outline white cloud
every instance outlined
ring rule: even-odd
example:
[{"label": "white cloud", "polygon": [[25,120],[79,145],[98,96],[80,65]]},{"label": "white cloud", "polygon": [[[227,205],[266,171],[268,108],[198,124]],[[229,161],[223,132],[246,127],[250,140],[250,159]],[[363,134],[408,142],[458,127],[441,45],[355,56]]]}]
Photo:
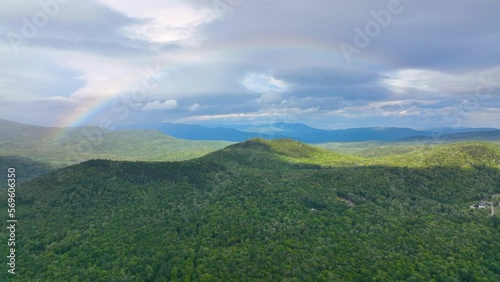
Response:
[{"label": "white cloud", "polygon": [[197,103],[194,104],[189,107],[189,111],[193,112],[199,110],[201,107],[201,105]]},{"label": "white cloud", "polygon": [[271,75],[259,73],[249,73],[244,79],[242,83],[248,90],[255,92],[265,93],[274,91],[279,93],[284,92],[289,88],[288,84],[284,81],[275,78]]},{"label": "white cloud", "polygon": [[214,120],[233,121],[259,121],[257,120],[266,121],[273,120],[277,117],[293,116],[297,116],[303,114],[311,114],[317,112],[319,108],[318,107],[312,108],[302,109],[294,107],[292,108],[268,109],[256,112],[244,113],[230,113],[226,114],[206,115],[193,116],[177,120],[177,122],[201,122]]},{"label": "white cloud", "polygon": [[487,127],[498,128],[498,122],[500,115],[500,109],[496,108],[483,108],[479,111],[471,112],[468,117],[468,119],[463,120],[463,126],[470,127]]},{"label": "white cloud", "polygon": [[274,104],[279,103],[283,101],[283,96],[278,93],[271,91],[272,92],[263,93],[265,94],[261,95],[259,99],[257,100],[261,103],[271,105],[269,104]]},{"label": "white cloud", "polygon": [[[488,83],[485,87],[496,88],[500,87],[500,81],[498,78],[500,71],[500,66],[492,69],[456,74],[430,70],[412,69],[399,70],[395,72],[388,74],[388,78],[384,79],[382,82],[385,86],[396,93],[401,94],[411,93],[411,89],[424,92],[429,92],[451,94],[461,94],[466,93],[473,94],[477,87],[482,84],[485,79]],[[495,79],[495,73],[497,77]]]},{"label": "white cloud", "polygon": [[261,112],[257,113],[232,113],[228,114],[208,115],[202,115],[189,117],[178,120],[178,122],[195,122],[214,120],[245,120],[252,119],[260,117],[267,117],[279,115],[284,115],[284,113],[266,112]]},{"label": "white cloud", "polygon": [[104,96],[114,96],[131,89],[132,87],[141,77],[138,73],[140,68],[129,64],[124,64],[118,59],[89,54],[79,54],[78,56],[63,58],[61,62],[69,68],[78,70],[81,74],[79,78],[86,82],[85,86],[72,94],[72,97],[82,100],[93,99],[99,99]]},{"label": "white cloud", "polygon": [[172,100],[167,100],[164,102],[156,101],[148,103],[143,107],[143,110],[147,111],[158,110],[169,110],[174,109],[178,107],[178,104],[176,100],[174,99],[170,99]]},{"label": "white cloud", "polygon": [[379,109],[387,106],[400,107],[405,107],[407,108],[414,104],[421,105],[430,105],[435,104],[440,100],[436,100],[414,99],[408,99],[406,100],[395,100],[389,101],[371,102],[363,106],[370,110],[377,109]]},{"label": "white cloud", "polygon": [[157,0],[144,1],[104,0],[99,0],[103,3],[111,8],[120,12],[132,18],[138,18],[145,19],[145,22],[124,28],[124,34],[133,39],[140,39],[158,43],[179,42],[179,41],[190,44],[197,42],[196,33],[197,29],[205,24],[210,22],[215,19],[217,15],[214,10],[189,5],[186,1],[176,0],[163,1]]},{"label": "white cloud", "polygon": [[417,116],[421,115],[421,111],[418,110],[417,107],[413,106],[408,109],[401,111],[398,114],[401,116]]}]

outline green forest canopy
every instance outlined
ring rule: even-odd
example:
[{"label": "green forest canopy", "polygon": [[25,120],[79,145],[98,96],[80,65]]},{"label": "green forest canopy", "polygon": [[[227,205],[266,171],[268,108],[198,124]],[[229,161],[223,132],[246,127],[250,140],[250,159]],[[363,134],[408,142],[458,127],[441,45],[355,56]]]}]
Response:
[{"label": "green forest canopy", "polygon": [[[230,146],[197,159],[180,162],[127,162],[92,160],[41,176],[25,184],[18,192],[20,226],[18,232],[19,281],[353,281],[500,281],[500,224],[497,216],[490,217],[488,211],[468,208],[470,204],[500,192],[499,149],[495,144],[472,142],[430,147],[402,155],[365,159],[319,149],[291,140],[266,141],[257,139]],[[8,234],[2,229],[0,240],[4,240]],[[7,271],[2,271],[0,279],[7,279]]]}]

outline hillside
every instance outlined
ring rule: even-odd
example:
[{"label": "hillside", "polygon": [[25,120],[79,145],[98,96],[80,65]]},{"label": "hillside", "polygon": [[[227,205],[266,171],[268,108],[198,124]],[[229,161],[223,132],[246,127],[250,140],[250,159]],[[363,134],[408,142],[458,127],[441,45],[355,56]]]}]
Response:
[{"label": "hillside", "polygon": [[[397,142],[390,142],[368,141],[366,142],[334,142],[317,144],[313,145],[315,146],[335,152],[352,155],[365,158],[377,158],[395,155],[400,155],[416,151],[425,151],[431,148],[443,145],[450,145],[460,143],[465,143],[466,141],[435,142],[419,141]],[[500,142],[488,142],[473,140],[468,142],[481,142],[497,148],[497,150],[500,149]]]},{"label": "hillside", "polygon": [[366,141],[364,142],[331,142],[325,143],[315,144],[315,146],[332,151],[367,158],[379,157],[410,152],[414,150],[418,149],[418,144],[414,142],[392,142],[370,141]]},{"label": "hillside", "polygon": [[[46,164],[34,161],[28,158],[17,157],[13,156],[0,156],[0,172],[6,172],[10,168],[14,168],[19,172],[16,179],[20,182],[28,181],[36,177],[55,170],[55,168]],[[3,184],[5,180],[5,175],[0,176],[0,180]]]},{"label": "hillside", "polygon": [[[439,139],[444,142],[463,141],[479,140],[484,141],[500,141],[500,130],[487,130],[489,131],[469,132],[451,133],[445,134]],[[430,136],[414,136],[410,137],[404,138],[400,141],[412,142],[419,141],[417,142],[428,141],[432,141],[434,137]]]},{"label": "hillside", "polygon": [[[20,221],[18,255],[21,281],[329,281],[500,281],[500,223],[497,217],[489,217],[487,211],[469,209],[469,203],[500,192],[500,173],[492,160],[498,156],[486,143],[467,143],[433,148],[415,163],[407,163],[411,156],[402,157],[401,164],[396,166],[394,159],[380,160],[371,164],[357,158],[326,151],[291,140],[268,141],[257,139],[228,147],[200,158],[181,162],[125,162],[94,160],[65,168],[30,181],[18,193],[18,214]],[[463,156],[473,162],[486,161],[479,166],[464,166],[455,160]],[[441,156],[450,155],[451,161],[442,163]],[[8,235],[2,228],[0,239],[5,241]],[[6,279],[5,271],[0,274],[0,281]]]},{"label": "hillside", "polygon": [[427,167],[435,165],[444,166],[466,167],[475,166],[485,166],[500,167],[500,146],[496,144],[492,144],[481,142],[466,142],[464,143],[455,143],[446,145],[430,146],[419,148],[411,152],[397,156],[391,156],[380,159],[383,163],[392,163],[399,166],[404,165],[409,166]]},{"label": "hillside", "polygon": [[207,141],[191,141],[174,138],[157,131],[145,130],[111,131],[95,127],[63,128],[49,128],[26,125],[0,120],[0,156],[13,156],[29,158],[37,162],[42,162],[52,166],[61,167],[92,159],[103,159],[136,161],[166,161],[183,160],[202,156],[208,153],[224,147],[232,143],[227,142]]},{"label": "hillside", "polygon": [[[313,164],[325,167],[338,166],[372,166],[376,165],[406,167],[432,167],[437,166],[450,167],[459,167],[482,166],[500,167],[500,144],[474,141],[470,142],[431,145],[415,144],[403,144],[391,146],[384,143],[373,142],[359,143],[351,143],[332,149],[328,145],[329,150],[314,146],[307,145],[290,139],[271,140],[254,139],[227,147],[222,151],[227,153],[241,149],[240,154],[252,152],[253,158],[255,158],[255,151],[274,152],[274,156],[280,156],[279,160],[284,160],[288,163]],[[368,156],[363,158],[344,153],[338,153],[332,150],[341,151],[356,151],[355,155]],[[238,158],[232,155],[233,159]]]}]

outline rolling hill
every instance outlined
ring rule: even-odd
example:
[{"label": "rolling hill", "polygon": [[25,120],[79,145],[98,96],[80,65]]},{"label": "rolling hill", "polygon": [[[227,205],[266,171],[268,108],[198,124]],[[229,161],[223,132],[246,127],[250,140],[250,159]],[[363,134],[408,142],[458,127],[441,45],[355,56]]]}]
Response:
[{"label": "rolling hill", "polygon": [[33,161],[45,163],[50,166],[61,167],[82,162],[87,160],[94,159],[158,161],[164,161],[183,160],[198,157],[231,144],[230,142],[204,141],[192,141],[178,139],[153,130],[137,130],[111,131],[95,127],[61,128],[50,128],[26,125],[0,120],[0,156],[14,156],[33,159]]},{"label": "rolling hill", "polygon": [[430,146],[421,148],[408,153],[397,156],[391,156],[378,160],[384,163],[392,163],[399,166],[406,165],[425,167],[434,165],[445,166],[463,167],[478,166],[483,166],[500,167],[500,145],[481,142],[463,142],[437,146]]}]

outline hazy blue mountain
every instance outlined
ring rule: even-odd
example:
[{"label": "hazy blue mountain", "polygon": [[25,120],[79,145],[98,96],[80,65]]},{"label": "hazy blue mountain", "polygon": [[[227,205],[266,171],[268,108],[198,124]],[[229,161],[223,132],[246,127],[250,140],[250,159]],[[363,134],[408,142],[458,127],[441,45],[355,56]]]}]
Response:
[{"label": "hazy blue mountain", "polygon": [[293,124],[281,122],[270,125],[263,125],[249,129],[252,130],[256,130],[260,128],[262,132],[273,131],[277,135],[284,136],[298,140],[302,142],[311,143],[336,142],[353,142],[374,140],[383,141],[394,141],[411,136],[427,134],[416,130],[405,128],[359,128],[336,130],[324,130],[311,127],[304,124],[296,123]]},{"label": "hazy blue mountain", "polygon": [[500,129],[494,128],[436,128],[434,129],[424,130],[424,132],[429,132],[434,134],[437,132],[441,132],[444,134],[453,134],[464,133],[481,132],[496,131]]},{"label": "hazy blue mountain", "polygon": [[228,141],[239,142],[258,137],[268,139],[291,138],[302,142],[309,143],[338,142],[352,142],[373,140],[388,141],[395,141],[407,137],[423,135],[432,135],[429,133],[403,128],[360,128],[340,130],[324,130],[311,127],[304,124],[297,123],[293,124],[289,123],[277,123],[269,125],[257,125],[253,127],[247,127],[245,131],[227,127],[207,127],[199,125],[166,123],[161,122],[159,123],[153,123],[125,126],[120,129],[155,129],[177,138],[193,140],[224,140]]},{"label": "hazy blue mountain", "polygon": [[445,134],[472,133],[481,132],[492,132],[496,130],[492,128],[446,128],[434,130],[416,130],[408,128],[381,127],[361,128],[334,130],[317,129],[301,123],[288,123],[282,122],[270,124],[260,124],[254,125],[250,124],[221,126],[212,127],[188,124],[180,124],[161,122],[156,123],[140,124],[135,125],[123,126],[122,129],[129,129],[133,128],[146,129],[155,129],[177,138],[193,140],[223,140],[235,142],[241,142],[249,139],[258,137],[268,139],[290,138],[307,143],[348,142],[377,141],[387,141],[385,142],[397,141],[415,137],[424,138],[431,138],[438,133]]},{"label": "hazy blue mountain", "polygon": [[253,132],[257,132],[262,134],[283,135],[289,138],[303,138],[308,135],[312,135],[319,136],[324,134],[328,132],[328,130],[319,129],[311,127],[307,125],[299,123],[290,123],[278,122],[280,123],[267,124],[252,126],[242,130],[242,131]]},{"label": "hazy blue mountain", "polygon": [[152,123],[123,126],[119,127],[119,129],[152,129],[157,130],[174,137],[183,139],[194,140],[221,140],[235,142],[239,142],[258,137],[269,139],[282,138],[286,136],[276,136],[272,134],[263,134],[256,132],[244,132],[233,128],[221,127],[207,127],[199,125],[185,124],[179,124],[163,122],[159,122],[157,123]]},{"label": "hazy blue mountain", "polygon": [[382,127],[360,128],[356,128],[337,130],[327,130],[314,128],[301,123],[289,123],[279,122],[281,123],[268,124],[242,127],[241,131],[249,131],[279,135],[299,140],[303,142],[313,143],[332,142],[348,142],[371,141],[396,141],[407,138],[417,136],[422,136],[431,137],[437,133],[446,134],[470,133],[481,132],[485,132],[484,136],[489,136],[488,132],[493,132],[499,130],[494,128],[444,128],[428,130],[417,130],[406,128]]}]

